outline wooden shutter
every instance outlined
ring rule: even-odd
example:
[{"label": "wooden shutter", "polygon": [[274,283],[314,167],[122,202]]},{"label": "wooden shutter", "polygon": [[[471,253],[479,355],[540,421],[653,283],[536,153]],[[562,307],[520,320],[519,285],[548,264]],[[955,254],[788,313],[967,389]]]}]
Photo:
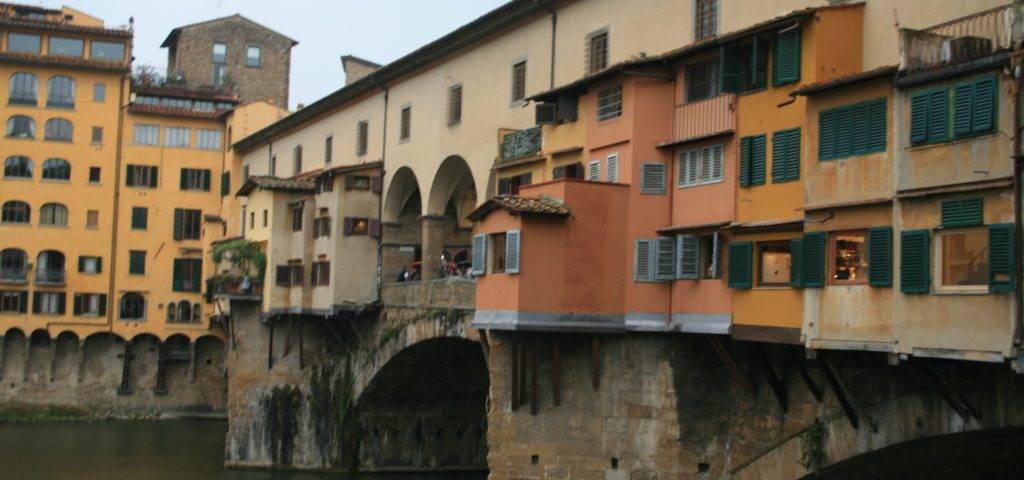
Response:
[{"label": "wooden shutter", "polygon": [[941,202],[941,224],[943,228],[974,226],[983,224],[983,202],[981,197],[974,197],[965,199],[951,200]]},{"label": "wooden shutter", "polygon": [[506,263],[505,274],[518,274],[520,270],[521,235],[519,230],[511,230],[506,232]]},{"label": "wooden shutter", "polygon": [[710,181],[721,181],[723,178],[723,146],[719,144],[712,147],[710,152],[711,156],[711,177]]},{"label": "wooden shutter", "polygon": [[100,273],[104,270],[103,269],[102,265],[103,261],[102,257],[97,257],[95,258],[96,264],[96,273]]},{"label": "wooden shutter", "polygon": [[824,283],[824,270],[826,251],[826,234],[823,232],[811,232],[804,235],[801,244],[801,256],[800,260],[801,274],[801,286],[805,287],[818,288],[822,287]]},{"label": "wooden shutter", "polygon": [[739,166],[739,183],[741,187],[746,187],[750,186],[750,175],[751,137],[743,137],[740,141]]},{"label": "wooden shutter", "polygon": [[189,261],[191,264],[191,275],[192,285],[189,291],[194,292],[201,292],[202,270],[202,259],[190,259]]},{"label": "wooden shutter", "polygon": [[912,144],[918,144],[926,142],[928,138],[928,133],[927,129],[928,121],[928,110],[929,104],[927,92],[922,92],[911,96],[910,103],[911,110],[910,123],[910,138]]},{"label": "wooden shutter", "polygon": [[676,240],[672,237],[659,237],[656,241],[657,252],[656,253],[656,280],[661,281],[672,281],[676,276]]},{"label": "wooden shutter", "polygon": [[211,170],[207,169],[200,170],[202,186],[202,191],[210,191],[211,185]]},{"label": "wooden shutter", "polygon": [[800,161],[800,128],[775,132],[773,135],[773,158],[772,175],[773,183],[777,183],[799,179]]},{"label": "wooden shutter", "polygon": [[888,287],[892,285],[892,228],[887,226],[885,227],[877,227],[869,229],[868,238],[868,275],[869,285],[877,287]]},{"label": "wooden shutter", "polygon": [[835,111],[833,110],[819,112],[819,133],[818,137],[819,147],[819,160],[829,160],[835,158],[835,149],[837,137]]},{"label": "wooden shutter", "polygon": [[925,294],[930,292],[930,230],[913,230],[901,232],[901,244],[900,289],[903,294]]},{"label": "wooden shutter", "polygon": [[972,133],[976,134],[985,133],[994,130],[995,126],[997,111],[996,110],[996,94],[998,86],[996,77],[993,75],[976,80],[974,84],[972,120]]},{"label": "wooden shutter", "polygon": [[676,277],[680,279],[698,279],[700,272],[700,237],[689,235],[680,235],[676,237],[677,245],[677,272]]},{"label": "wooden shutter", "polygon": [[188,190],[189,188],[188,180],[189,174],[191,170],[183,168],[180,171],[180,190]]},{"label": "wooden shutter", "polygon": [[487,236],[483,234],[473,236],[472,255],[472,273],[477,276],[484,275],[486,271],[486,258]]},{"label": "wooden shutter", "polygon": [[643,163],[641,166],[641,194],[665,194],[665,165],[660,163]]},{"label": "wooden shutter", "polygon": [[132,224],[133,228],[142,229],[147,229],[148,211],[145,207],[133,207],[132,212]]},{"label": "wooden shutter", "polygon": [[85,271],[84,264],[85,266],[85,257],[83,256],[79,256],[78,259],[78,272],[81,273]]},{"label": "wooden shutter", "polygon": [[853,135],[853,108],[845,107],[836,110],[834,113],[835,117],[835,125],[836,133],[834,151],[834,158],[842,158],[851,156],[853,153],[853,146],[854,142]]},{"label": "wooden shutter", "polygon": [[868,102],[868,120],[869,124],[868,131],[868,148],[866,153],[883,152],[886,150],[888,129],[887,128],[887,102],[884,98]]},{"label": "wooden shutter", "polygon": [[749,289],[752,285],[752,242],[733,242],[728,244],[728,257],[727,261],[728,269],[728,287],[735,289]]},{"label": "wooden shutter", "polygon": [[19,313],[27,313],[28,307],[28,297],[29,293],[26,291],[20,291],[19,294]]},{"label": "wooden shutter", "polygon": [[754,37],[751,45],[752,51],[751,59],[752,63],[751,68],[753,72],[753,84],[745,87],[752,89],[763,88],[767,82],[767,60],[768,40],[758,37]]},{"label": "wooden shutter", "polygon": [[382,193],[383,184],[382,177],[378,175],[370,176],[370,188],[372,193],[376,193],[378,194]]},{"label": "wooden shutter", "polygon": [[275,271],[275,284],[279,286],[289,286],[291,282],[290,276],[292,271],[288,265],[277,265]]},{"label": "wooden shutter", "polygon": [[779,86],[799,81],[800,75],[801,47],[801,30],[798,28],[778,34],[776,40],[773,59],[773,86]]},{"label": "wooden shutter", "polygon": [[758,135],[751,137],[750,145],[750,174],[749,181],[752,186],[765,184],[766,172],[766,135]]},{"label": "wooden shutter", "polygon": [[739,60],[740,62],[739,47],[731,46],[721,46],[719,52],[719,77],[721,80],[721,88],[722,92],[731,93],[737,93],[742,91]]},{"label": "wooden shutter", "polygon": [[354,230],[355,218],[351,217],[344,217],[343,224],[343,234],[347,236],[352,234]]},{"label": "wooden shutter", "polygon": [[637,239],[635,243],[634,274],[634,282],[648,282],[653,280],[654,276],[652,261],[653,250],[652,246],[653,242],[650,240]]},{"label": "wooden shutter", "polygon": [[185,213],[183,209],[175,209],[174,212],[173,235],[173,240],[180,240],[183,238],[184,222],[184,213]]},{"label": "wooden shutter", "polygon": [[1012,292],[1015,288],[1016,263],[1015,258],[1015,242],[1014,225],[1010,223],[988,225],[989,237],[989,291],[995,293]]},{"label": "wooden shutter", "polygon": [[227,196],[230,192],[230,172],[223,172],[221,176],[221,184],[220,193],[222,197]]},{"label": "wooden shutter", "polygon": [[107,312],[107,294],[100,294],[98,302],[98,314],[101,316],[105,316]]},{"label": "wooden shutter", "polygon": [[75,293],[73,297],[73,315],[78,316],[82,314],[82,308],[83,294]]},{"label": "wooden shutter", "polygon": [[588,164],[587,179],[589,181],[593,181],[595,182],[600,181],[600,160],[593,160]]},{"label": "wooden shutter", "polygon": [[134,165],[128,165],[125,172],[126,176],[125,185],[129,187],[133,187],[136,186],[136,172],[138,167]]},{"label": "wooden shutter", "polygon": [[369,219],[368,222],[368,231],[369,235],[373,238],[381,238],[381,221],[374,219]]},{"label": "wooden shutter", "polygon": [[802,277],[802,251],[803,239],[799,237],[790,240],[791,268],[791,278],[790,285],[793,287],[798,288],[803,286]]},{"label": "wooden shutter", "polygon": [[930,91],[928,102],[927,143],[943,142],[949,140],[949,93],[948,89],[943,88]]},{"label": "wooden shutter", "polygon": [[57,295],[57,314],[62,315],[66,313],[66,292],[58,292]]},{"label": "wooden shutter", "polygon": [[183,291],[183,272],[185,268],[184,262],[188,260],[182,259],[174,259],[173,262],[172,285],[172,290],[176,292]]},{"label": "wooden shutter", "polygon": [[148,180],[148,187],[152,188],[156,188],[158,184],[158,167],[156,166],[145,167],[148,168],[149,175]]}]

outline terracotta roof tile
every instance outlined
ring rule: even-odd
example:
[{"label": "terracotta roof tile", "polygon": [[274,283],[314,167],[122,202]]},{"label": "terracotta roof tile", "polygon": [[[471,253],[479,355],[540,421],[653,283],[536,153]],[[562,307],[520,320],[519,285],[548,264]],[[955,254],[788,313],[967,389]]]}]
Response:
[{"label": "terracotta roof tile", "polygon": [[7,18],[0,20],[0,27],[53,30],[58,31],[95,34],[108,36],[125,37],[133,37],[133,32],[128,29],[116,29],[101,27],[89,26],[38,20],[15,19]]},{"label": "terracotta roof tile", "polygon": [[887,77],[894,77],[898,70],[898,65],[888,65],[875,68],[871,70],[849,74],[824,81],[804,85],[792,93],[796,95],[806,95],[813,94],[874,79]]},{"label": "terracotta roof tile", "polygon": [[503,209],[515,214],[521,215],[525,214],[560,217],[567,217],[572,213],[564,204],[554,199],[543,197],[527,197],[507,195],[499,195],[489,199],[468,215],[469,219],[475,221],[481,220],[492,211],[498,209]]},{"label": "terracotta roof tile", "polygon": [[252,176],[248,180],[239,190],[236,196],[247,196],[254,188],[259,188],[269,190],[302,193],[311,193],[315,191],[316,183],[314,179],[309,177],[305,178],[282,178],[270,176]]},{"label": "terracotta roof tile", "polygon": [[188,118],[217,120],[230,110],[198,111],[193,109],[139,104],[134,103],[127,106],[130,113],[177,117],[182,118]]},{"label": "terracotta roof tile", "polygon": [[228,92],[209,89],[196,90],[174,85],[164,85],[158,86],[142,85],[132,87],[133,92],[140,95],[155,96],[220,102],[241,103],[238,97]]}]

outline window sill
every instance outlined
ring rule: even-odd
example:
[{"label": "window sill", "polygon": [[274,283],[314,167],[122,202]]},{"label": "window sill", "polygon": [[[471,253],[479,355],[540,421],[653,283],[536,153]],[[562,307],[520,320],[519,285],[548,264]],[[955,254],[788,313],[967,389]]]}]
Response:
[{"label": "window sill", "polygon": [[56,179],[44,178],[40,180],[43,183],[52,183],[67,184],[71,183],[70,179]]},{"label": "window sill", "polygon": [[60,139],[56,139],[44,138],[43,140],[47,142],[59,143],[70,144],[74,142],[72,140]]},{"label": "window sill", "polygon": [[35,136],[15,136],[7,135],[4,139],[11,140],[35,140]]},{"label": "window sill", "polygon": [[60,110],[67,111],[75,111],[75,105],[73,104],[68,105],[56,104],[49,104],[49,103],[45,105],[45,108],[50,109]]},{"label": "window sill", "polygon": [[33,178],[29,177],[6,176],[2,178],[5,180],[14,181],[22,181],[29,182],[33,180]]},{"label": "window sill", "polygon": [[514,100],[510,102],[509,107],[510,108],[521,108],[526,107],[527,103],[525,99],[520,99],[518,100]]},{"label": "window sill", "polygon": [[940,142],[927,142],[919,144],[912,144],[908,147],[905,147],[906,150],[911,152],[915,151],[926,150],[933,148],[949,146],[953,144],[964,143],[969,141],[996,137],[1001,135],[1001,132],[997,130],[998,131],[976,134],[959,138],[955,138]]},{"label": "window sill", "polygon": [[612,124],[618,122],[622,117],[621,113],[618,115],[613,117],[605,118],[607,119],[596,118],[596,122],[598,123],[598,126],[602,126]]},{"label": "window sill", "polygon": [[34,101],[17,101],[11,100],[6,104],[10,107],[29,107],[34,108],[38,107],[38,100]]},{"label": "window sill", "polygon": [[139,323],[145,323],[147,319],[143,318],[141,319],[127,318],[119,318],[119,320],[124,322]]},{"label": "window sill", "polygon": [[18,312],[0,311],[0,316],[20,316],[27,315],[27,312],[25,313]]},{"label": "window sill", "polygon": [[26,278],[16,279],[0,279],[0,284],[5,285],[27,285],[28,283],[27,276]]},{"label": "window sill", "polygon": [[0,226],[18,226],[31,227],[31,224],[28,222],[0,222]]},{"label": "window sill", "polygon": [[54,229],[68,229],[71,228],[67,225],[54,225],[44,224],[40,224],[37,226],[41,228]]},{"label": "window sill", "polygon": [[936,289],[931,292],[932,295],[941,296],[979,296],[990,295],[990,292],[986,286],[984,289],[972,289],[968,290],[958,289]]},{"label": "window sill", "polygon": [[714,180],[706,182],[689,185],[682,185],[676,184],[676,188],[681,190],[684,189],[701,187],[720,184],[724,182],[724,179],[717,179],[719,180]]},{"label": "window sill", "polygon": [[765,285],[763,286],[756,286],[750,289],[753,290],[761,290],[763,291],[768,290],[772,291],[783,290],[797,290],[793,287],[788,285]]}]

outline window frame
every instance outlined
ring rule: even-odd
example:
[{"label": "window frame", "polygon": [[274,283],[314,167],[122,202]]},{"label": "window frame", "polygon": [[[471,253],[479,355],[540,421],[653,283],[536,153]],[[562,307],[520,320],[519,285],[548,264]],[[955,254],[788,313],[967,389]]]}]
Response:
[{"label": "window frame", "polygon": [[[691,63],[684,67],[685,82],[685,86],[683,94],[685,103],[697,103],[715,98],[721,94],[721,82],[719,76],[719,59],[715,57]],[[698,96],[693,93],[695,72],[699,69],[705,69],[708,76],[706,80],[701,83],[706,85],[707,92],[707,96]]]},{"label": "window frame", "polygon": [[402,105],[400,112],[400,122],[399,142],[404,143],[409,141],[411,137],[411,104]]},{"label": "window frame", "polygon": [[[19,200],[6,200],[0,207],[0,224],[13,225],[26,225],[31,223],[31,206],[26,202]],[[24,217],[22,221],[21,218],[22,213]],[[18,217],[12,219],[14,216]]]},{"label": "window frame", "polygon": [[[38,78],[34,73],[28,72],[21,71],[13,73],[9,78],[8,91],[8,105],[17,105],[36,106],[38,103],[39,85]],[[22,87],[28,87],[29,92],[22,91]]]},{"label": "window frame", "polygon": [[356,155],[359,157],[365,156],[368,152],[368,120],[361,120],[357,122],[356,143]]},{"label": "window frame", "polygon": [[[755,255],[754,260],[755,262],[753,276],[754,288],[776,289],[781,288],[792,288],[793,267],[791,246],[788,239],[783,240],[778,240],[758,241],[754,243]],[[789,277],[786,281],[777,283],[762,281],[764,268],[763,256],[767,249],[773,248],[785,248],[790,257],[790,268]]]},{"label": "window frame", "polygon": [[160,145],[160,126],[155,124],[133,123],[132,145],[156,146]]},{"label": "window frame", "polygon": [[[246,67],[251,68],[262,68],[262,49],[261,45],[253,44],[247,44],[245,48],[245,63]],[[254,49],[256,50],[255,64],[251,63],[252,58],[249,53]],[[226,57],[226,51],[225,54]]]},{"label": "window frame", "polygon": [[[146,275],[146,256],[147,254],[145,250],[129,250],[128,275],[142,276]],[[133,269],[133,265],[138,264],[141,268],[137,269]],[[138,263],[132,261],[137,259]]]},{"label": "window frame", "polygon": [[[26,115],[16,114],[8,117],[5,127],[5,138],[12,139],[35,139],[37,133],[36,122],[34,118]],[[14,133],[17,129],[19,121],[26,126],[28,131],[23,134],[18,134]]]},{"label": "window frame", "polygon": [[447,111],[446,116],[447,126],[452,127],[459,125],[462,121],[463,87],[461,83],[460,83],[448,87],[447,93]]},{"label": "window frame", "polygon": [[[869,229],[864,229],[852,229],[833,231],[827,232],[827,239],[826,256],[827,260],[826,271],[826,284],[832,286],[869,285],[870,260],[869,257]],[[863,239],[863,243],[864,271],[858,280],[840,280],[835,278],[836,274],[836,264],[837,246],[838,236],[860,235]]]},{"label": "window frame", "polygon": [[[42,35],[17,32],[8,32],[6,46],[7,51],[13,53],[28,53],[40,55],[42,50]],[[12,38],[19,38],[23,40],[27,40],[31,39],[35,44],[35,49],[31,50],[16,48],[12,49],[12,45],[17,42]]]},{"label": "window frame", "polygon": [[[164,141],[162,145],[167,148],[191,148],[191,139],[192,129],[188,127],[165,126],[163,134]],[[172,142],[177,141],[177,143]]]},{"label": "window frame", "polygon": [[[701,41],[713,37],[717,35],[719,19],[719,2],[716,0],[695,0],[693,4],[694,6],[693,14],[694,36],[694,41]],[[706,25],[704,22],[710,18],[710,25]],[[710,10],[707,3],[712,3]]]},{"label": "window frame", "polygon": [[497,274],[506,273],[507,267],[507,232],[495,232],[487,235],[487,240],[488,244],[487,249],[489,255],[487,269],[488,273],[493,274]]},{"label": "window frame", "polygon": [[70,120],[58,117],[54,117],[46,120],[44,124],[44,134],[43,141],[73,143],[74,125]]},{"label": "window frame", "polygon": [[[585,40],[586,61],[585,66],[587,75],[593,74],[605,69],[609,64],[610,36],[608,27],[603,27],[587,34]],[[600,46],[600,54],[595,53],[595,47]],[[595,44],[600,40],[600,45]]]},{"label": "window frame", "polygon": [[30,180],[34,178],[34,164],[30,157],[23,155],[11,155],[4,159],[3,168],[3,179],[15,179]]},{"label": "window frame", "polygon": [[990,294],[990,281],[991,264],[988,265],[988,271],[982,284],[974,285],[946,285],[943,278],[944,254],[944,241],[946,236],[970,234],[983,236],[985,253],[982,257],[987,264],[989,260],[988,252],[990,248],[989,241],[989,232],[987,224],[978,226],[937,229],[932,233],[932,248],[934,253],[932,260],[932,276],[931,281],[933,293],[964,294]]},{"label": "window frame", "polygon": [[[124,42],[117,42],[97,40],[90,40],[90,46],[89,59],[98,59],[104,61],[124,62],[127,49]],[[98,45],[101,47],[100,52],[105,47],[109,46],[112,47],[120,47],[120,57],[112,56],[99,56],[95,55]]]},{"label": "window frame", "polygon": [[601,90],[597,93],[596,100],[596,118],[597,122],[604,122],[616,119],[621,117],[623,113],[623,88],[621,83]]},{"label": "window frame", "polygon": [[525,104],[526,94],[526,84],[528,63],[528,59],[524,58],[520,58],[513,62],[511,68],[511,107],[520,106]]},{"label": "window frame", "polygon": [[[145,321],[147,318],[147,301],[144,295],[139,292],[125,292],[118,300],[118,317],[120,320],[133,321]],[[139,303],[130,306],[139,310],[139,316],[126,316],[125,314],[128,299],[130,299]]]},{"label": "window frame", "polygon": [[[60,36],[52,35],[47,38],[47,56],[53,56],[69,58],[84,58],[85,54],[85,40],[81,38],[64,37]],[[68,42],[65,46],[72,46],[77,44],[79,50],[78,54],[54,53],[55,47],[54,42],[55,40],[59,42],[64,41]],[[60,45],[56,45],[58,50],[60,49]]]}]

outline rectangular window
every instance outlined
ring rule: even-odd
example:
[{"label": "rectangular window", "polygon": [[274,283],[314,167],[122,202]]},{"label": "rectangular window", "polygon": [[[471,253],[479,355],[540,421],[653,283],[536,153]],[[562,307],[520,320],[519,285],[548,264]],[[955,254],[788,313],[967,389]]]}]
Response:
[{"label": "rectangular window", "polygon": [[164,133],[164,145],[170,147],[187,148],[190,144],[191,129],[182,127],[166,127]]},{"label": "rectangular window", "polygon": [[231,190],[230,172],[223,172],[221,175],[221,184],[220,193],[222,197],[229,195]]},{"label": "rectangular window", "polygon": [[87,210],[86,227],[88,229],[97,229],[99,220],[99,210]]},{"label": "rectangular window", "polygon": [[300,203],[292,207],[291,211],[292,221],[292,231],[301,231],[303,227],[303,215],[304,209],[302,203]]},{"label": "rectangular window", "polygon": [[159,145],[159,127],[156,125],[138,124],[134,124],[133,129],[133,143],[139,145]]},{"label": "rectangular window", "polygon": [[779,86],[794,83],[800,80],[801,44],[801,32],[799,28],[794,28],[780,33],[776,36],[773,50],[772,81],[773,86]]},{"label": "rectangular window", "polygon": [[825,110],[819,113],[819,160],[832,160],[886,151],[887,119],[887,99],[881,98],[852,105]]},{"label": "rectangular window", "polygon": [[131,229],[136,230],[146,230],[148,227],[148,207],[132,207],[131,220]]},{"label": "rectangular window", "polygon": [[490,273],[504,273],[506,269],[507,239],[505,232],[490,235],[490,246],[488,247],[492,253]]},{"label": "rectangular window", "polygon": [[219,88],[224,86],[226,79],[226,65],[222,64],[217,64],[215,63],[212,68],[212,83],[214,87]]},{"label": "rectangular window", "polygon": [[741,187],[745,187],[761,185],[765,185],[766,143],[766,135],[756,135],[741,138],[739,161],[740,162],[739,183]]},{"label": "rectangular window", "polygon": [[246,47],[246,67],[261,67],[261,47],[259,46],[251,45]]},{"label": "rectangular window", "polygon": [[79,259],[78,271],[81,273],[90,274],[97,274],[101,272],[102,264],[101,257],[95,256],[80,256]]},{"label": "rectangular window", "polygon": [[732,93],[742,93],[765,88],[767,83],[767,56],[768,40],[756,36],[751,41],[741,44],[727,45],[720,47],[720,79],[722,91]]},{"label": "rectangular window", "polygon": [[324,147],[324,163],[329,165],[332,161],[333,149],[333,137],[334,136],[330,135],[325,138]]},{"label": "rectangular window", "polygon": [[580,179],[584,178],[584,171],[582,163],[579,162],[571,164],[554,167],[553,172],[553,180],[566,179]]},{"label": "rectangular window", "polygon": [[515,63],[512,68],[512,102],[521,102],[525,100],[526,88],[526,61],[520,61],[522,62]]},{"label": "rectangular window", "polygon": [[499,179],[498,184],[498,194],[503,195],[518,195],[522,186],[530,185],[532,182],[532,173],[527,173],[516,176]]},{"label": "rectangular window", "polygon": [[215,64],[226,64],[227,49],[227,45],[223,43],[218,42],[213,44],[212,49],[212,62]]},{"label": "rectangular window", "polygon": [[609,42],[607,29],[601,29],[587,35],[587,73],[592,74],[600,71],[604,69],[608,66],[608,52]]},{"label": "rectangular window", "polygon": [[172,282],[172,290],[176,292],[199,292],[201,288],[201,279],[202,259],[182,258],[176,258],[173,263]]},{"label": "rectangular window", "polygon": [[868,280],[868,231],[847,232],[831,233],[829,237],[829,255],[832,260],[829,264],[829,283],[834,285],[853,284],[866,284]]},{"label": "rectangular window", "polygon": [[277,158],[276,154],[270,156],[268,167],[268,175],[276,176],[276,172]]},{"label": "rectangular window", "polygon": [[101,167],[89,167],[89,183],[99,183],[101,180]]},{"label": "rectangular window", "polygon": [[84,54],[84,41],[81,39],[76,39],[50,36],[48,46],[48,55],[55,56],[60,56],[82,58]]},{"label": "rectangular window", "polygon": [[145,275],[146,251],[132,250],[129,253],[129,274],[136,275]]},{"label": "rectangular window", "polygon": [[719,95],[720,91],[718,76],[718,60],[710,60],[685,67],[685,71],[686,85],[686,102],[694,102],[711,98]]},{"label": "rectangular window", "polygon": [[105,83],[94,83],[93,94],[93,102],[106,102],[106,87]]},{"label": "rectangular window", "polygon": [[759,258],[759,271],[758,280],[760,286],[790,286],[791,262],[790,245],[787,243],[758,244]]},{"label": "rectangular window", "polygon": [[99,126],[93,126],[92,129],[91,142],[94,144],[99,144],[103,142],[103,127]]},{"label": "rectangular window", "polygon": [[174,213],[173,236],[174,240],[198,240],[201,236],[201,228],[202,214],[201,210],[175,208]]},{"label": "rectangular window", "polygon": [[773,183],[780,183],[790,181],[798,180],[800,173],[800,144],[801,130],[798,128],[774,132],[772,137],[773,147],[773,154],[772,177]]},{"label": "rectangular window", "polygon": [[411,130],[411,106],[406,106],[401,109],[400,136],[400,140],[407,140],[410,138]]},{"label": "rectangular window", "polygon": [[304,270],[303,266],[299,263],[293,263],[289,265],[289,277],[290,275],[289,284],[292,286],[300,286],[304,285]]},{"label": "rectangular window", "polygon": [[13,53],[21,53],[40,54],[41,44],[41,37],[37,35],[17,33],[8,33],[8,40],[7,51]]},{"label": "rectangular window", "polygon": [[325,286],[330,284],[330,261],[314,261],[311,266],[311,285],[316,286]]},{"label": "rectangular window", "polygon": [[183,191],[210,191],[211,173],[210,169],[198,169],[182,168],[180,172],[180,189]]},{"label": "rectangular window", "polygon": [[618,85],[599,92],[597,100],[597,121],[603,121],[619,117],[622,115],[622,86]]},{"label": "rectangular window", "polygon": [[330,237],[331,227],[331,218],[327,216],[322,217],[316,218],[315,217],[313,227],[313,234],[314,238],[326,237]]},{"label": "rectangular window", "polygon": [[207,150],[221,150],[222,132],[218,130],[206,129],[197,129],[197,148]]},{"label": "rectangular window", "polygon": [[694,24],[695,40],[698,41],[714,37],[717,33],[718,0],[695,0],[694,5]]},{"label": "rectangular window", "polygon": [[[265,209],[262,212],[262,225],[264,228],[268,226],[268,211],[269,210]],[[255,227],[254,221],[252,221],[251,224],[252,227]],[[256,213],[254,212],[251,214],[253,215]]]},{"label": "rectangular window", "polygon": [[449,126],[457,125],[461,122],[462,114],[462,85],[456,85],[448,88],[448,99],[447,122]]},{"label": "rectangular window", "polygon": [[101,316],[106,314],[106,294],[82,293],[78,293],[74,295],[74,314],[77,316]]},{"label": "rectangular window", "polygon": [[242,169],[242,180],[241,178],[242,183],[248,182],[248,181],[250,177],[250,169],[249,165],[244,165]]},{"label": "rectangular window", "polygon": [[617,152],[606,156],[606,181],[610,183],[617,183],[619,175],[619,156]]},{"label": "rectangular window", "polygon": [[27,313],[27,300],[28,292],[24,291],[0,291],[0,313]]},{"label": "rectangular window", "polygon": [[370,235],[370,221],[368,218],[350,217],[345,217],[344,222],[343,231],[344,235],[355,236]]},{"label": "rectangular window", "polygon": [[652,194],[659,195],[665,193],[665,165],[660,163],[642,163],[641,168],[640,189],[642,194]]},{"label": "rectangular window", "polygon": [[144,188],[156,188],[158,183],[158,166],[134,165],[128,164],[126,170],[126,186]]},{"label": "rectangular window", "polygon": [[363,156],[367,154],[368,148],[368,121],[364,120],[357,123],[356,143],[356,152],[357,156]]},{"label": "rectangular window", "polygon": [[986,229],[969,229],[967,230],[952,230],[939,233],[938,246],[940,252],[938,256],[940,262],[938,283],[940,288],[959,290],[987,290],[989,283],[989,237]]},{"label": "rectangular window", "polygon": [[723,144],[719,144],[680,152],[677,158],[677,188],[687,187],[720,182],[723,180]]},{"label": "rectangular window", "polygon": [[53,315],[61,315],[65,312],[64,307],[65,297],[65,293],[47,292],[34,292],[34,299],[33,312],[38,314]]},{"label": "rectangular window", "polygon": [[677,263],[676,278],[683,279],[721,279],[721,237],[716,233],[711,235],[692,236],[688,235],[681,235],[676,238],[676,259]]},{"label": "rectangular window", "polygon": [[302,172],[302,146],[301,145],[294,147],[293,154],[293,175],[297,175]]},{"label": "rectangular window", "polygon": [[93,40],[90,45],[90,58],[96,60],[100,60],[121,62],[125,60],[125,44],[120,42],[108,42]]},{"label": "rectangular window", "polygon": [[346,190],[371,190],[371,179],[369,176],[361,175],[349,175],[345,177],[345,184]]}]

